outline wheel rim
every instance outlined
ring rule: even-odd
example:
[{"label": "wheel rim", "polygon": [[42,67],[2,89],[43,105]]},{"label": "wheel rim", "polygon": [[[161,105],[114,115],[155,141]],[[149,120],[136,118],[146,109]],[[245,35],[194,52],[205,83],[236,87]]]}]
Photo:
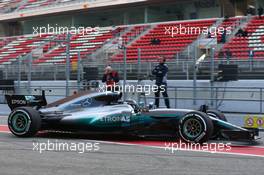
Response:
[{"label": "wheel rim", "polygon": [[197,137],[201,134],[203,129],[202,126],[201,122],[198,119],[194,118],[189,118],[191,119],[187,119],[184,124],[183,126],[183,130],[186,135],[190,138],[192,138],[192,139]]},{"label": "wheel rim", "polygon": [[27,129],[29,121],[28,117],[23,113],[16,113],[12,118],[12,126],[15,132],[19,132],[17,133],[23,132]]}]

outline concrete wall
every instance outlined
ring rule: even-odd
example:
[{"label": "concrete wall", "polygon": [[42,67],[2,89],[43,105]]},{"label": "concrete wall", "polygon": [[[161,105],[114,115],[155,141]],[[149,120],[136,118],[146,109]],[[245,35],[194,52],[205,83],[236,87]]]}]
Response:
[{"label": "concrete wall", "polygon": [[[214,83],[214,87],[219,87],[216,94],[215,88],[212,94],[213,99],[219,99],[214,101],[209,100],[211,97],[211,93],[210,82],[206,80],[202,81],[197,81],[197,87],[196,104],[193,103],[193,93],[192,89],[193,85],[193,80],[176,80],[174,81],[169,81],[167,86],[174,86],[183,87],[177,89],[177,94],[173,88],[169,93],[169,98],[178,98],[177,100],[173,99],[170,100],[172,107],[183,108],[191,108],[198,109],[201,105],[205,104],[210,105],[214,108],[218,107],[217,108],[223,111],[238,112],[245,112],[245,113],[249,112],[256,113],[263,112],[264,106],[259,100],[264,96],[263,91],[261,94],[259,88],[264,87],[264,80],[245,80],[226,82],[218,82]],[[208,99],[206,100],[198,100],[200,99]],[[191,98],[189,99],[185,99],[183,98]],[[224,100],[218,100],[220,99],[226,99]],[[153,99],[149,101],[154,101]],[[161,102],[163,103],[163,99]]]},{"label": "concrete wall", "polygon": [[[214,83],[214,87],[219,87],[217,94],[213,90],[213,98],[217,97],[217,105],[215,99],[213,102],[212,107],[218,106],[218,109],[225,111],[236,112],[247,112],[256,113],[261,112],[261,106],[264,110],[264,105],[260,103],[261,95],[264,99],[264,92],[260,93],[260,88],[264,87],[264,80],[239,80],[241,81],[222,82],[218,82]],[[178,86],[177,91],[173,88],[169,88],[169,94],[171,105],[171,107],[182,108],[189,108],[198,109],[202,104],[206,104],[211,105],[211,101],[209,100],[211,96],[210,82],[206,80],[197,81],[197,99],[208,99],[206,100],[197,100],[195,105],[193,102],[193,93],[192,89],[193,85],[193,80],[171,80],[167,82],[169,87],[173,87]],[[47,98],[49,102],[59,99],[64,97],[66,92],[65,89],[65,81],[33,81],[31,91],[32,94],[40,94],[40,91],[34,91],[34,89],[41,89],[52,90],[52,92],[47,92]],[[27,86],[27,82],[21,82],[21,89],[20,94],[29,94]],[[77,90],[77,85],[76,81],[71,81],[70,84],[71,87],[70,94]],[[154,94],[150,92],[150,95],[147,95],[147,103],[154,101]],[[129,93],[128,98],[137,100],[138,98],[137,93]],[[152,85],[155,83],[152,81],[143,81],[140,85]],[[138,81],[128,81],[128,84],[132,84],[136,85]],[[161,99],[161,106],[164,106],[163,99]],[[224,101],[218,99],[226,99],[230,99],[225,101]],[[236,87],[232,90],[231,87]],[[190,98],[188,99],[182,99],[184,98]],[[149,91],[147,89],[146,93]],[[18,92],[18,89],[15,90]]]}]

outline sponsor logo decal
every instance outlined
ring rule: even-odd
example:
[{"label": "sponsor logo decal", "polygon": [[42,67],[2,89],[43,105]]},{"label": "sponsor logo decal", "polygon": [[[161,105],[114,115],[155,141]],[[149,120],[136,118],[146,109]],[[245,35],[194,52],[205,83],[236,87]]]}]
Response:
[{"label": "sponsor logo decal", "polygon": [[124,116],[120,115],[122,116],[109,116],[101,118],[101,121],[106,122],[125,122],[129,123],[131,119],[130,116]]},{"label": "sponsor logo decal", "polygon": [[251,115],[247,115],[246,117],[245,115],[244,121],[244,125],[245,127],[254,128],[264,128],[264,116],[254,115],[256,116]]},{"label": "sponsor logo decal", "polygon": [[18,100],[14,99],[10,102],[14,105],[16,104],[21,105],[26,105],[28,103],[24,100]]}]

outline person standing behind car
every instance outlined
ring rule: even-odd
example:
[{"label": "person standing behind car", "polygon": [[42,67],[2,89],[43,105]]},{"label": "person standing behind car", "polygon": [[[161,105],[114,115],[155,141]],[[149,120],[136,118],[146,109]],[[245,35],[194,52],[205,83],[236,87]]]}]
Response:
[{"label": "person standing behind car", "polygon": [[221,36],[221,43],[223,43],[223,45],[226,41],[226,31],[225,29]]},{"label": "person standing behind car", "polygon": [[108,66],[105,68],[105,72],[103,76],[102,81],[104,83],[106,83],[107,91],[115,91],[117,87],[118,86],[116,86],[119,81],[119,77],[118,72],[113,70],[111,66]]},{"label": "person standing behind car", "polygon": [[258,14],[260,19],[261,19],[264,11],[262,7],[259,7],[258,10]]},{"label": "person standing behind car", "polygon": [[152,73],[155,77],[156,78],[156,82],[155,82],[158,87],[157,91],[155,93],[155,104],[158,109],[159,107],[159,101],[160,93],[161,91],[164,98],[165,104],[167,108],[170,108],[170,104],[167,92],[167,82],[168,66],[165,64],[166,60],[165,58],[161,57],[159,57],[159,64],[155,66],[155,67],[152,71]]},{"label": "person standing behind car", "polygon": [[231,53],[230,49],[227,49],[225,53],[227,64],[230,64],[230,60],[232,57],[232,51]]}]

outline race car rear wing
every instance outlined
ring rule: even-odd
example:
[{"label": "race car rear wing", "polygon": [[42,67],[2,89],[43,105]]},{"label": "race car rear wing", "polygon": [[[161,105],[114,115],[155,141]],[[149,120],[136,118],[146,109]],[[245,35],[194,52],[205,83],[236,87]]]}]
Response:
[{"label": "race car rear wing", "polygon": [[6,100],[9,107],[12,110],[18,107],[27,106],[33,107],[37,109],[41,108],[42,107],[47,105],[47,103],[45,95],[45,91],[43,89],[42,94],[43,95],[5,95]]}]

